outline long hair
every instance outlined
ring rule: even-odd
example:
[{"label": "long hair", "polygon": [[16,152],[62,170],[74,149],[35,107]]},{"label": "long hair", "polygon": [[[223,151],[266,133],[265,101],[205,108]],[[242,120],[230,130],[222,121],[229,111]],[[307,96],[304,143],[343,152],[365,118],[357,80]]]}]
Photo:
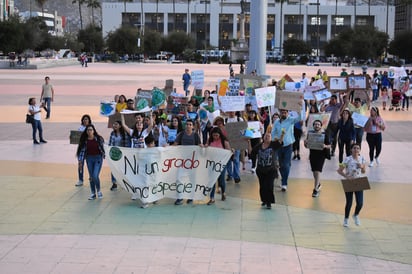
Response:
[{"label": "long hair", "polygon": [[88,114],[84,114],[81,118],[81,125],[83,125],[83,120],[84,118],[88,118],[89,122],[89,124],[92,124],[91,116]]},{"label": "long hair", "polygon": [[88,136],[87,132],[88,128],[92,128],[94,133],[94,137],[101,141],[102,137],[102,136],[98,134],[93,124],[88,124],[90,125],[87,125],[85,130],[82,133],[80,137],[80,138],[76,154],[78,157],[82,149],[85,145],[87,141]]},{"label": "long hair", "polygon": [[380,117],[379,108],[375,106],[374,106],[370,108],[372,109],[370,110],[374,110],[376,113],[377,117]]},{"label": "long hair", "polygon": [[221,143],[223,148],[225,148],[225,142],[227,139],[225,135],[223,133],[219,127],[215,126],[214,128],[213,126],[209,133],[211,137],[209,137],[209,139],[208,144],[210,145],[213,141],[213,136],[212,138],[213,133],[218,133],[220,136]]},{"label": "long hair", "polygon": [[[126,146],[127,142],[127,136],[126,132],[123,127],[122,122],[119,120],[118,120],[114,122],[119,124],[119,134],[122,138],[123,147],[124,146]],[[115,136],[118,136],[115,134],[117,133],[113,131]]]}]

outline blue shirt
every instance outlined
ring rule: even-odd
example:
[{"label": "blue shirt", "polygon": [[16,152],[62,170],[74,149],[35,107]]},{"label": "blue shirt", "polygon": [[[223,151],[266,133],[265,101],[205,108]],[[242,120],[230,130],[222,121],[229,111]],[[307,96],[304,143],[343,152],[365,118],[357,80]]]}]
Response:
[{"label": "blue shirt", "polygon": [[300,116],[292,117],[288,116],[285,120],[280,119],[276,120],[271,133],[272,139],[272,140],[276,139],[280,139],[282,131],[282,128],[284,128],[285,132],[283,140],[283,147],[289,146],[295,142],[294,133],[294,124],[300,121],[301,117]]}]

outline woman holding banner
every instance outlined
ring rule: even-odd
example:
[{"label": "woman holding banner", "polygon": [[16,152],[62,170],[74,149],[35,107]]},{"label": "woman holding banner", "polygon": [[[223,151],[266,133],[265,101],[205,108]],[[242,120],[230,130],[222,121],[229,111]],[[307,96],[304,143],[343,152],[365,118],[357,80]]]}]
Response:
[{"label": "woman holding banner", "polygon": [[[209,138],[208,142],[208,146],[231,150],[230,144],[220,128],[216,126],[211,129],[210,134],[211,138]],[[225,163],[220,175],[219,174],[218,181],[218,185],[221,189],[222,198],[221,196],[222,201],[226,201],[226,195],[225,191],[226,187],[225,177],[226,169],[226,164],[228,163]],[[214,195],[215,195],[216,184],[214,184],[212,189],[210,193],[210,199],[207,205],[211,205],[215,203]]]},{"label": "woman holding banner", "polygon": [[[351,156],[346,157],[343,162],[339,166],[337,172],[346,179],[352,179],[362,177],[360,176],[366,172],[366,162],[363,156],[360,155],[360,148],[359,144],[353,144],[351,148]],[[345,192],[346,201],[345,210],[345,215],[343,225],[345,227],[349,227],[349,216],[351,208],[353,201],[353,194],[355,194],[356,204],[355,211],[353,217],[355,224],[359,226],[360,225],[359,214],[362,208],[363,204],[363,191],[357,191],[355,192]]]}]

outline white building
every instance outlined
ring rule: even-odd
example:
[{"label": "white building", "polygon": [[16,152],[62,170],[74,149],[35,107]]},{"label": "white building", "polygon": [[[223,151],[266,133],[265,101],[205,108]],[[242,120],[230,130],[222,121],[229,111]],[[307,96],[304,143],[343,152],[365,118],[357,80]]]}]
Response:
[{"label": "white building", "polygon": [[[135,26],[140,32],[143,26],[147,29],[155,30],[166,35],[170,32],[179,31],[189,33],[196,41],[198,49],[203,49],[206,45],[222,49],[229,49],[232,41],[239,38],[239,16],[241,9],[240,0],[173,0],[153,1],[143,0],[143,2],[103,2],[102,7],[102,23],[104,36],[123,25]],[[391,40],[394,36],[394,26],[395,6],[386,6],[386,1],[378,0],[372,0],[369,6],[367,0],[348,1],[325,0],[295,0],[283,3],[283,5],[268,0],[267,29],[267,50],[280,50],[284,40],[292,37],[310,42],[314,52],[321,51],[324,44],[344,29],[359,25],[372,25],[389,35]],[[250,15],[248,11],[248,3],[246,3],[245,38],[249,40],[249,29]],[[352,4],[356,2],[356,7]]]},{"label": "white building", "polygon": [[49,33],[55,36],[63,36],[64,26],[64,22],[62,17],[57,15],[57,11],[56,10],[54,14],[44,12],[32,11],[30,14],[30,11],[25,11],[27,12],[23,12],[19,13],[21,19],[25,21],[32,17],[37,17],[42,18],[46,25]]},{"label": "white building", "polygon": [[14,14],[14,0],[5,0],[7,1],[2,0],[1,2],[0,0],[0,10],[1,12],[0,17],[0,21],[2,21],[7,20],[10,16]]}]

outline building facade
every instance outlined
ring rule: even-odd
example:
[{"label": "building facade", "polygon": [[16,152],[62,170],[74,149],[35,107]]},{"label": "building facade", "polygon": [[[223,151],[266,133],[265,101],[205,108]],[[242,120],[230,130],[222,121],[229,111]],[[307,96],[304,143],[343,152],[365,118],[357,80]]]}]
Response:
[{"label": "building facade", "polygon": [[64,17],[58,16],[57,11],[54,12],[54,14],[43,12],[34,11],[30,12],[31,11],[25,11],[27,12],[23,12],[19,13],[20,17],[23,21],[27,20],[32,17],[38,17],[42,19],[45,23],[48,31],[51,35],[56,36],[63,36],[64,34]]},{"label": "building facade", "polygon": [[[233,40],[239,39],[240,31],[239,18],[242,11],[241,1],[235,0],[196,0],[192,1],[165,0],[161,1],[117,2],[103,2],[102,7],[102,24],[104,36],[123,25],[135,26],[139,31],[153,30],[166,35],[171,32],[185,32],[189,34],[195,39],[197,49],[203,49],[209,47],[224,49],[229,49]],[[267,50],[282,52],[283,41],[292,38],[303,39],[311,44],[314,55],[322,55],[322,49],[324,44],[337,35],[344,29],[362,25],[373,25],[380,31],[387,33],[392,40],[395,32],[395,6],[379,0],[366,1],[306,0],[294,0],[281,3],[269,1],[267,11],[267,33],[266,38]],[[250,24],[249,1],[245,1],[245,38],[248,43],[250,36]]]},{"label": "building facade", "polygon": [[7,20],[10,16],[14,14],[14,0],[0,0],[0,8],[1,12],[0,17],[0,21],[2,21]]}]

